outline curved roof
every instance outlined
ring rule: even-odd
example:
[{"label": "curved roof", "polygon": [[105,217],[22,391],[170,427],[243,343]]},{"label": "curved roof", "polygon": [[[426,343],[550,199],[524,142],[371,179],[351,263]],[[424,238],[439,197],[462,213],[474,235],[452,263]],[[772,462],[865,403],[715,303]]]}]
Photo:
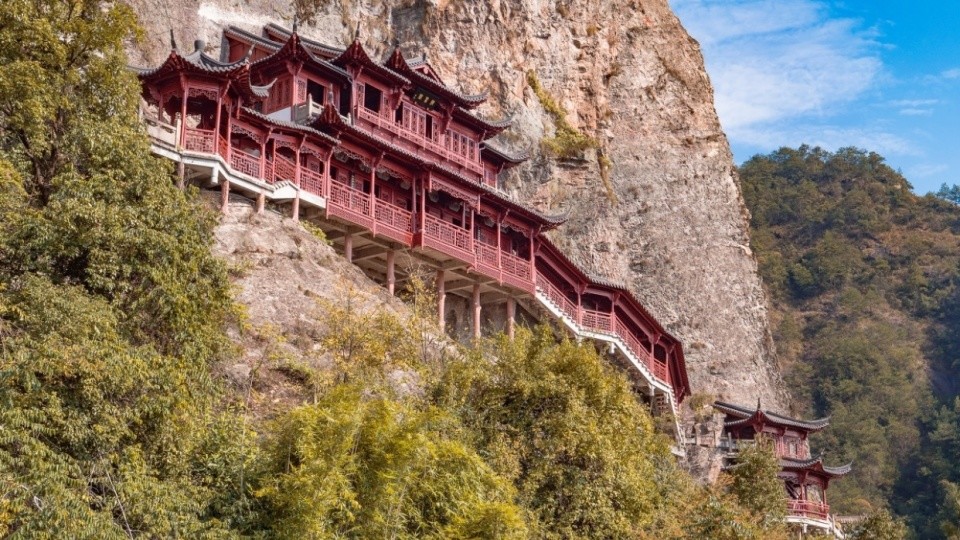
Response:
[{"label": "curved roof", "polygon": [[337,65],[345,65],[351,63],[357,63],[373,71],[382,77],[390,79],[397,83],[404,85],[409,85],[411,81],[405,76],[371,59],[358,39],[354,39],[350,46],[338,56],[330,61]]},{"label": "curved roof", "polygon": [[299,60],[318,69],[327,73],[332,74],[343,81],[350,82],[350,75],[340,67],[333,64],[322,58],[317,57],[309,50],[304,45],[301,37],[295,33],[291,33],[287,41],[270,55],[253,62],[250,68],[257,68],[265,66],[272,63],[285,62],[289,60]]},{"label": "curved roof", "polygon": [[[485,92],[473,95],[464,94],[450,88],[441,82],[420,72],[408,63],[397,47],[387,61],[387,66],[408,77],[410,81],[427,89],[466,109],[474,109],[485,101],[489,93]],[[418,68],[427,62],[423,61],[418,64]]]},{"label": "curved roof", "polygon": [[254,85],[250,78],[250,70],[249,53],[243,58],[234,62],[222,62],[204,53],[201,46],[193,52],[184,56],[177,48],[172,49],[167,58],[158,66],[154,68],[144,68],[131,66],[131,68],[141,80],[161,79],[171,75],[183,72],[203,74],[229,78],[241,84],[235,87],[243,94],[256,100],[268,97],[273,82],[266,85]]},{"label": "curved roof", "polygon": [[487,142],[486,141],[481,149],[481,153],[488,156],[501,163],[506,167],[510,167],[515,166],[526,161],[531,157],[528,151],[518,155],[511,154]]},{"label": "curved roof", "polygon": [[784,457],[780,459],[780,465],[783,470],[801,471],[805,471],[818,473],[829,478],[834,478],[844,476],[852,471],[852,463],[848,463],[844,465],[836,467],[828,467],[823,464],[823,456],[806,460],[799,460]]},{"label": "curved roof", "polygon": [[712,405],[718,410],[733,418],[725,423],[726,428],[752,424],[758,422],[797,428],[806,431],[820,431],[829,425],[830,418],[828,417],[812,420],[804,420],[791,418],[771,411],[761,410],[758,402],[758,407],[751,408],[721,401],[717,401]]}]

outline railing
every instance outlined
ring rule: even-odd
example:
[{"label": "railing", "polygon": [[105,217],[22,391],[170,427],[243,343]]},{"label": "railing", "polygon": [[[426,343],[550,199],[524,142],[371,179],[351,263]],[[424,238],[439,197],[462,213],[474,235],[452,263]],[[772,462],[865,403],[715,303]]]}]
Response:
[{"label": "railing", "polygon": [[336,205],[364,216],[370,216],[370,196],[362,191],[356,190],[346,185],[335,182],[331,184],[331,193],[329,202]]},{"label": "railing", "polygon": [[276,182],[284,180],[291,181],[295,181],[297,164],[278,154],[277,154],[273,162],[273,182]]},{"label": "railing", "polygon": [[324,180],[321,174],[306,168],[302,167],[300,169],[300,186],[302,190],[319,196],[323,196],[323,188]]},{"label": "railing", "polygon": [[824,503],[791,499],[787,499],[787,506],[788,514],[793,516],[804,517],[821,520],[828,520],[829,516],[829,506]]},{"label": "railing", "polygon": [[235,171],[243,173],[255,178],[262,178],[259,158],[237,148],[231,148],[231,152],[230,165]]},{"label": "railing", "polygon": [[229,145],[226,137],[220,137],[218,141],[218,150],[219,154],[224,160],[228,160],[229,156]]},{"label": "railing", "polygon": [[581,325],[587,329],[594,330],[606,333],[613,333],[613,327],[612,314],[598,311],[582,309]]},{"label": "railing", "polygon": [[[410,110],[408,105],[404,106],[401,123],[397,123],[392,116],[384,116],[359,105],[355,108],[357,117],[369,122],[379,128],[401,137],[414,145],[425,149],[448,160],[465,167],[475,173],[481,174],[483,170],[475,147],[471,148],[459,139],[455,141],[448,133],[440,133],[431,138],[426,136],[425,129],[420,129],[424,124],[423,114]],[[439,130],[436,122],[433,129]],[[463,154],[473,154],[473,159],[468,155]],[[464,153],[457,152],[464,149]],[[421,116],[418,122],[417,115]]]},{"label": "railing", "polygon": [[205,130],[194,128],[184,127],[184,137],[183,146],[185,150],[213,154],[215,151],[215,131],[211,130]]},{"label": "railing", "polygon": [[[475,256],[472,238],[469,231],[430,215],[425,215],[423,235],[424,243],[439,250],[458,257],[468,262],[474,262]],[[455,253],[450,253],[446,248],[451,248]]]},{"label": "railing", "polygon": [[302,123],[314,116],[318,115],[322,112],[323,106],[309,99],[308,100],[293,107],[292,116],[293,122]]},{"label": "railing", "polygon": [[625,343],[630,350],[639,358],[645,361],[649,369],[654,372],[654,360],[649,350],[644,347],[639,339],[630,331],[618,316],[616,319],[616,333]]},{"label": "railing", "polygon": [[[382,201],[377,201],[374,210],[377,227],[379,232],[398,240],[407,243],[412,243],[413,225],[413,216],[412,212]],[[382,229],[386,226],[387,230]]]},{"label": "railing", "polygon": [[556,287],[542,274],[537,274],[537,285],[552,303],[572,320],[579,324],[577,313],[577,306],[561,291]]},{"label": "railing", "polygon": [[159,142],[163,143],[170,146],[176,146],[177,140],[177,135],[178,131],[176,126],[167,123],[155,118],[148,116],[143,116],[142,119],[145,124],[148,135]]},{"label": "railing", "polygon": [[480,241],[474,242],[478,266],[479,264],[499,271],[500,263],[498,256],[499,249],[495,246],[490,245]]},{"label": "railing", "polygon": [[504,272],[510,275],[525,281],[532,282],[532,273],[531,262],[509,253],[500,252],[501,266]]}]

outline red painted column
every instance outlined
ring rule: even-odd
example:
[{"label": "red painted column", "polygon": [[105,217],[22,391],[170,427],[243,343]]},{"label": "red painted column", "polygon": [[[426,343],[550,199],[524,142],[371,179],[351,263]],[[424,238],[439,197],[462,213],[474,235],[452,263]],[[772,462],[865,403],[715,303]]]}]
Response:
[{"label": "red painted column", "polygon": [[441,329],[445,329],[445,293],[444,270],[438,270],[436,277],[437,296],[438,306],[438,322]]},{"label": "red painted column", "polygon": [[478,282],[473,285],[472,303],[473,305],[473,334],[475,339],[479,339],[481,336],[481,315],[480,292],[480,283]]},{"label": "red painted column", "polygon": [[511,341],[514,337],[515,329],[515,323],[516,301],[512,296],[507,299],[507,334]]},{"label": "red painted column", "polygon": [[387,279],[388,291],[391,296],[394,295],[395,289],[395,251],[391,249],[387,253]]},{"label": "red painted column", "polygon": [[295,221],[299,221],[300,198],[301,182],[301,161],[300,148],[297,148],[295,155],[295,175],[294,182],[296,187],[294,199],[292,205],[292,219]]},{"label": "red painted column", "polygon": [[186,124],[186,119],[187,103],[189,91],[189,86],[182,86],[181,110],[180,121],[180,130],[181,140],[180,145],[184,146],[185,142]]}]

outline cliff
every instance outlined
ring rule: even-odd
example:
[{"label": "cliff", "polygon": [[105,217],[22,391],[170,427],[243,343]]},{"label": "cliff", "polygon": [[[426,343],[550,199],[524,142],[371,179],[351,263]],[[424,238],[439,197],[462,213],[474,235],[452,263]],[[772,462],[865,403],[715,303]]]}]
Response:
[{"label": "cliff", "polygon": [[[382,56],[396,39],[411,56],[423,51],[445,79],[466,92],[490,91],[491,99],[479,112],[488,117],[512,117],[515,125],[499,142],[512,150],[530,150],[534,158],[512,172],[505,186],[512,194],[552,213],[567,213],[570,221],[553,237],[576,260],[600,275],[628,283],[665,327],[683,341],[694,391],[748,404],[759,397],[770,408],[786,409],[788,399],[777,374],[764,296],[749,243],[747,218],[729,148],[714,109],[712,91],[697,43],[688,36],[664,0],[637,0],[536,2],[532,0],[430,1],[296,0],[311,15],[299,32],[332,45],[345,45],[357,31],[368,49]],[[173,28],[179,43],[188,44],[200,36],[215,50],[221,28],[233,24],[255,31],[268,21],[290,25],[294,8],[289,3],[225,0],[198,1],[130,0],[147,28],[147,38],[138,51],[144,61],[154,63],[168,52],[168,29]],[[563,160],[547,154],[540,141],[554,134],[556,120],[543,105],[554,101],[569,124],[597,142],[595,147]],[[530,86],[530,72],[544,89],[538,96]]]}]

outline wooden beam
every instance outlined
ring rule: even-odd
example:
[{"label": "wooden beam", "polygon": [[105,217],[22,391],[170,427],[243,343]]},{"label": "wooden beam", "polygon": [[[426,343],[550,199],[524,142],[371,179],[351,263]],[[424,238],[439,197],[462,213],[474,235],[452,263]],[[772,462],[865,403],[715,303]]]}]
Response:
[{"label": "wooden beam", "polygon": [[348,262],[352,263],[353,249],[353,237],[352,233],[347,233],[344,237],[344,256]]},{"label": "wooden beam", "polygon": [[447,292],[455,292],[463,289],[467,289],[480,284],[476,280],[464,279],[459,279],[448,282],[445,286]]},{"label": "wooden beam", "polygon": [[387,249],[377,244],[367,245],[360,249],[357,249],[353,254],[352,260],[355,262],[378,257],[388,251]]},{"label": "wooden beam", "polygon": [[262,191],[260,191],[257,196],[256,203],[256,214],[261,215],[264,213],[265,203],[265,193]]},{"label": "wooden beam", "polygon": [[229,201],[229,197],[230,183],[228,179],[224,179],[221,185],[221,213],[226,214],[228,210]]},{"label": "wooden beam", "polygon": [[511,341],[514,337],[515,323],[516,306],[516,302],[514,298],[510,297],[507,300],[507,334]]}]

